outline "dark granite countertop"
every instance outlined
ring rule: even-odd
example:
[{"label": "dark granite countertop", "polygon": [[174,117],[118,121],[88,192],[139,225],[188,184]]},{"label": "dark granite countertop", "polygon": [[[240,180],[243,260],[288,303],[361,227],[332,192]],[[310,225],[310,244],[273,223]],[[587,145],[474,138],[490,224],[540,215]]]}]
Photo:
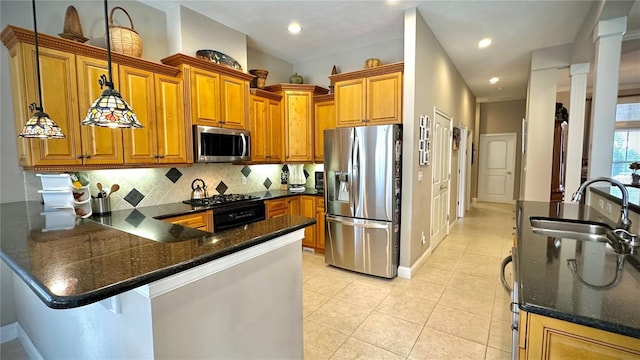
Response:
[{"label": "dark granite countertop", "polygon": [[[535,216],[593,221],[611,225],[605,217],[586,205],[519,201],[516,206],[518,235],[517,248],[514,258],[515,271],[519,289],[519,309],[640,339],[640,315],[638,301],[640,297],[640,255],[617,255],[606,243],[552,237],[533,233],[530,223],[530,217]],[[575,273],[571,268],[575,264]]]},{"label": "dark granite countertop", "polygon": [[[622,203],[622,193],[620,189],[615,186],[610,187],[589,187],[590,190],[620,204]],[[630,210],[640,214],[640,188],[630,185],[626,187],[629,194],[629,208]]]},{"label": "dark granite countertop", "polygon": [[128,210],[114,211],[110,217],[84,219],[76,218],[71,230],[42,231],[50,227],[49,218],[42,215],[42,205],[37,202],[0,203],[0,256],[8,265],[40,298],[48,307],[61,309],[83,306],[138,287],[278,237],[316,223],[314,219],[297,216],[286,216],[260,221],[237,228],[213,234],[154,219],[167,213],[182,214],[190,212],[191,206],[183,204],[172,204]]},{"label": "dark granite countertop", "polygon": [[258,196],[264,200],[268,200],[283,197],[302,195],[324,196],[324,193],[319,192],[312,188],[305,188],[305,191],[301,192],[295,192],[279,190],[280,189],[273,190],[269,190],[257,192],[249,193],[248,195]]}]

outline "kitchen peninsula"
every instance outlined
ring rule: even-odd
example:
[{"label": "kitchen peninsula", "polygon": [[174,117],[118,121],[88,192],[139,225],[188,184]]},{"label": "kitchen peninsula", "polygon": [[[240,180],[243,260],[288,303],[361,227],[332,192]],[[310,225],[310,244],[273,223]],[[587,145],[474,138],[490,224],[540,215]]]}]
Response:
[{"label": "kitchen peninsula", "polygon": [[285,216],[262,221],[214,234],[154,219],[163,212],[173,211],[166,206],[114,211],[109,218],[76,219],[72,229],[51,231],[50,217],[41,215],[43,206],[36,201],[0,204],[2,258],[15,273],[14,283],[18,321],[43,358],[182,358],[189,357],[242,358],[261,357],[302,358],[302,285],[300,241],[304,235],[304,228],[314,224],[315,220],[297,216]]},{"label": "kitchen peninsula", "polygon": [[601,224],[613,228],[615,223],[590,206],[575,204],[519,201],[516,206],[517,240],[512,252],[516,290],[512,292],[514,308],[514,351],[519,353],[520,359],[563,358],[597,359],[606,358],[626,359],[640,357],[640,316],[636,300],[640,297],[640,256],[636,253],[627,253],[606,242],[576,236],[580,234],[543,232],[531,224],[532,217],[569,222],[585,222]]}]

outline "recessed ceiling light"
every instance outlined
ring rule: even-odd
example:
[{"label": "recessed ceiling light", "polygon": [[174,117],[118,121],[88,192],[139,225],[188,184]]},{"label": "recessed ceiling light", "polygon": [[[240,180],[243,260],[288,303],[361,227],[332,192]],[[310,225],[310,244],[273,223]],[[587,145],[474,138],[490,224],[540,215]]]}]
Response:
[{"label": "recessed ceiling light", "polygon": [[289,32],[294,34],[298,33],[302,31],[302,26],[297,23],[292,23],[288,25],[288,30]]},{"label": "recessed ceiling light", "polygon": [[393,5],[399,2],[399,0],[386,0],[387,3],[391,5]]},{"label": "recessed ceiling light", "polygon": [[489,81],[490,84],[495,84],[499,82],[499,78],[497,77],[492,77]]},{"label": "recessed ceiling light", "polygon": [[491,38],[485,38],[481,40],[480,40],[478,44],[478,47],[482,49],[485,48],[486,48],[491,45],[493,41],[492,40]]}]

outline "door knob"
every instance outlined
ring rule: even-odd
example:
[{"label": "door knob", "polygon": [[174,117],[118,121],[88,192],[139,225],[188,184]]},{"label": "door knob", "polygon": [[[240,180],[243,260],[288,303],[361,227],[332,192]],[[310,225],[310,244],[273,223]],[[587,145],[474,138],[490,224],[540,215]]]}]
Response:
[{"label": "door knob", "polygon": [[510,171],[509,171],[505,174],[510,175],[513,173]]}]

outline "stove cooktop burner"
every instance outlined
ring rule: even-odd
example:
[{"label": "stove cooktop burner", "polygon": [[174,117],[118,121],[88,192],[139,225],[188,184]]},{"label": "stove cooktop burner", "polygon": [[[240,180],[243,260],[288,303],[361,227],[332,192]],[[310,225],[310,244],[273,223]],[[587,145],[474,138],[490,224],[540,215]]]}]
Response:
[{"label": "stove cooktop burner", "polygon": [[258,199],[261,197],[251,195],[239,194],[218,194],[220,195],[215,195],[208,198],[200,199],[196,199],[184,200],[183,203],[194,205],[206,206],[225,204],[233,203]]}]

